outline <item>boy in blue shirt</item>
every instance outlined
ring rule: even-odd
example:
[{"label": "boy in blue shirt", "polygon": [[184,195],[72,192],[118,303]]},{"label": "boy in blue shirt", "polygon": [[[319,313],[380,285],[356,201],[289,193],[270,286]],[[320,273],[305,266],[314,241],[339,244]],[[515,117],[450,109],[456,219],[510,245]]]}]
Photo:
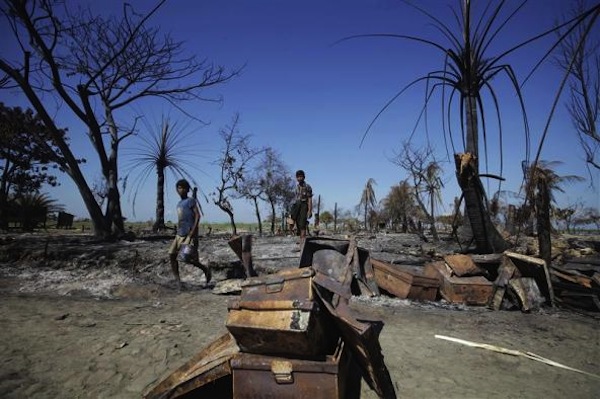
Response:
[{"label": "boy in blue shirt", "polygon": [[[201,216],[198,204],[195,198],[189,198],[190,185],[187,180],[181,179],[176,184],[176,189],[181,199],[177,205],[177,212],[178,218],[177,233],[169,249],[169,256],[172,271],[179,289],[181,290],[182,286],[179,273],[178,254],[181,248],[182,244],[191,244],[193,238],[197,231]],[[212,276],[210,269],[199,262],[196,251],[196,255],[189,263],[199,268],[204,272],[207,285],[210,281]]]}]

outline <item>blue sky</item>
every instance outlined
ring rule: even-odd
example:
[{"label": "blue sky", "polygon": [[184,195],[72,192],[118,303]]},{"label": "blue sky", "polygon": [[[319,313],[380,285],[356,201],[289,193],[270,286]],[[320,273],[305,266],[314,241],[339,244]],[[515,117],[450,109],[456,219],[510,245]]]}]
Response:
[{"label": "blue sky", "polygon": [[[231,68],[246,65],[240,77],[207,93],[224,97],[224,103],[220,106],[209,103],[186,104],[186,108],[210,124],[206,126],[185,122],[184,117],[165,103],[145,103],[117,116],[125,120],[142,112],[151,124],[158,124],[162,115],[169,115],[196,135],[189,147],[196,147],[198,170],[193,173],[207,194],[214,190],[218,171],[212,163],[218,157],[221,144],[218,132],[239,112],[241,133],[252,135],[251,142],[258,147],[269,146],[279,152],[291,171],[304,169],[316,195],[321,195],[322,210],[340,209],[353,211],[369,178],[376,179],[375,192],[378,200],[383,199],[392,187],[408,176],[389,160],[411,133],[423,102],[425,86],[420,84],[403,94],[379,119],[360,147],[365,129],[386,101],[411,81],[443,66],[440,53],[424,45],[395,39],[363,38],[336,43],[340,39],[356,34],[391,33],[414,35],[446,43],[427,18],[402,2],[394,0],[337,0],[333,1],[219,0],[187,1],[169,1],[149,23],[183,41],[187,52]],[[521,162],[526,156],[517,100],[510,90],[508,80],[500,76],[493,82],[500,96],[504,133],[504,169],[501,173],[498,160],[499,144],[495,130],[490,131],[488,172],[506,177],[502,190],[517,191],[521,183]],[[568,11],[570,0],[530,0],[491,49],[493,56],[551,27],[556,19]],[[564,106],[560,105],[550,127],[541,158],[564,163],[557,170],[557,174],[588,176],[579,145]],[[552,63],[545,63],[523,89],[532,135],[532,148],[537,148],[562,75]],[[138,197],[134,218],[129,192],[123,193],[124,214],[130,219],[148,220],[154,217],[155,183],[152,175]],[[506,58],[521,81],[549,46],[547,40],[532,45]],[[70,211],[80,217],[88,216],[73,183],[63,174],[61,187],[47,191]],[[566,193],[557,197],[563,207],[580,201],[600,209],[598,189],[589,188],[589,181],[566,186]],[[433,100],[428,119],[429,137],[441,160],[446,160],[446,150],[441,130],[440,97]],[[89,154],[85,172],[91,182],[99,176],[97,162],[86,136],[81,133],[71,139],[77,153]],[[442,214],[451,212],[449,204],[460,194],[455,182],[453,163],[445,162],[445,168]],[[449,6],[458,7],[458,0],[421,0],[417,3],[454,27]],[[236,221],[255,221],[251,205],[242,200],[234,202]],[[206,222],[228,221],[227,215],[210,203],[202,202]],[[171,179],[167,188],[166,219],[173,220],[177,197]],[[17,93],[0,92],[0,100],[9,105],[27,105]],[[100,12],[119,13],[121,1],[112,1],[93,6]],[[72,133],[82,129],[70,117],[59,112],[56,116]],[[425,144],[425,129],[422,123],[416,130],[414,145]],[[140,11],[146,11],[153,2],[131,0],[131,4]],[[131,137],[124,144],[123,154],[140,143]],[[518,1],[508,0],[508,9],[514,9]],[[0,51],[11,51],[3,39]],[[489,188],[490,196],[498,187],[493,181]]]}]

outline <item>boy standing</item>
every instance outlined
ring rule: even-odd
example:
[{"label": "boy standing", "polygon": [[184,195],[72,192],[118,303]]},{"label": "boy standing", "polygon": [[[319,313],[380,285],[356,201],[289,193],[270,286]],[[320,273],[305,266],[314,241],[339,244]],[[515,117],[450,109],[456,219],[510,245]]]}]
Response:
[{"label": "boy standing", "polygon": [[296,204],[299,208],[296,214],[295,223],[300,236],[300,248],[303,248],[307,230],[308,219],[312,217],[312,197],[313,195],[312,188],[305,180],[305,172],[299,169],[296,173],[297,184],[296,191]]},{"label": "boy standing", "polygon": [[[172,271],[179,289],[181,290],[182,286],[180,279],[178,262],[177,257],[182,244],[191,244],[193,238],[197,231],[201,215],[197,202],[195,198],[188,198],[188,194],[190,190],[190,185],[187,180],[181,179],[176,184],[176,190],[181,199],[177,205],[177,212],[178,218],[177,233],[168,251]],[[210,281],[212,276],[210,269],[206,266],[200,263],[196,257],[189,262],[203,271],[205,275],[207,285]]]}]

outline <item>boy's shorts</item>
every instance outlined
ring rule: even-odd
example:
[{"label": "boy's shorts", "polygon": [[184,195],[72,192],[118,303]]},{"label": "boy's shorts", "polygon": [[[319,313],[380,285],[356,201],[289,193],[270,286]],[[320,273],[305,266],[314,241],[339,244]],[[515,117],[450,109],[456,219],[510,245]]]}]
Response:
[{"label": "boy's shorts", "polygon": [[182,236],[176,235],[168,251],[169,256],[170,255],[176,255],[178,254],[182,244],[186,244],[190,243],[191,239],[186,236]]}]

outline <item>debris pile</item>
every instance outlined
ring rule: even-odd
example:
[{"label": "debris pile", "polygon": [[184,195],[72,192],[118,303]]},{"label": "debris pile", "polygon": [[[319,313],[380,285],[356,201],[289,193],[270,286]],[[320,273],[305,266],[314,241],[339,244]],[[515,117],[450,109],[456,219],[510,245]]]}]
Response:
[{"label": "debris pile", "polygon": [[490,307],[495,310],[502,309],[520,309],[523,311],[529,311],[538,308],[544,304],[554,305],[554,298],[552,285],[546,264],[542,259],[507,251],[502,256],[500,265],[498,269],[498,275],[494,283],[495,290],[494,295],[490,303]]},{"label": "debris pile", "polygon": [[426,263],[424,267],[404,265],[393,265],[373,258],[372,262],[377,283],[383,291],[396,297],[418,300],[434,300],[440,297],[449,302],[477,306],[488,306],[496,310],[503,309],[520,309],[524,311],[530,311],[544,304],[552,305],[554,300],[550,276],[543,260],[507,251],[502,254],[484,255],[467,255],[459,254],[445,255],[442,260]]},{"label": "debris pile", "polygon": [[[396,398],[395,390],[381,352],[379,337],[384,322],[357,315],[348,304],[353,295],[379,295],[379,290],[375,282],[368,251],[357,247],[355,240],[341,240],[308,238],[302,251],[299,268],[289,268],[270,275],[247,278],[241,285],[241,295],[229,302],[226,324],[227,332],[146,393],[145,398],[176,398],[190,395],[215,398],[247,398],[266,397],[289,398],[360,398],[361,376],[381,398]],[[241,259],[238,242],[231,246]],[[249,258],[242,259],[247,273]]]},{"label": "debris pile", "polygon": [[600,311],[600,258],[574,258],[566,260],[564,264],[560,266],[551,265],[550,272],[552,278],[556,301],[562,305],[580,308],[593,311]]},{"label": "debris pile", "polygon": [[251,237],[235,237],[228,243],[240,260],[245,279],[239,286],[239,295],[229,302],[226,324],[228,332],[212,343],[148,392],[145,397],[149,399],[195,396],[238,399],[260,397],[295,398],[359,398],[362,378],[381,398],[395,398],[396,394],[379,345],[383,322],[366,318],[349,307],[352,296],[374,297],[384,293],[404,299],[432,301],[442,298],[448,302],[489,307],[493,309],[519,309],[526,312],[547,305],[582,301],[600,310],[600,261],[570,261],[561,266],[548,267],[542,259],[507,251],[500,254],[482,255],[450,254],[423,265],[394,264],[371,258],[369,251],[359,247],[354,237],[348,240],[319,237],[307,238],[301,254],[299,267],[284,268],[276,273],[257,276],[252,264]]}]

